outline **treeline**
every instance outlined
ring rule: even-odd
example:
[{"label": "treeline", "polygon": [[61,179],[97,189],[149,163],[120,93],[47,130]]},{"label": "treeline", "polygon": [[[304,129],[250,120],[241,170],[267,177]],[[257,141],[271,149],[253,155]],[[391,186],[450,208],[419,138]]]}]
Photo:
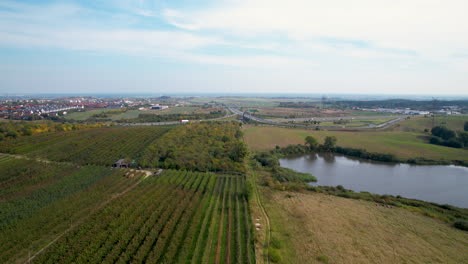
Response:
[{"label": "treeline", "polygon": [[342,147],[338,146],[333,149],[335,153],[337,153],[345,155],[350,156],[377,161],[386,162],[398,162],[399,160],[393,154],[377,153],[373,153],[369,152],[364,149],[358,149],[346,147]]},{"label": "treeline", "polygon": [[220,110],[216,111],[212,111],[209,113],[203,113],[181,114],[166,114],[162,115],[152,114],[139,114],[138,118],[126,119],[117,120],[116,122],[123,123],[138,123],[161,122],[165,122],[183,120],[197,120],[210,119],[222,117],[227,114],[225,113],[227,112]]},{"label": "treeline", "polygon": [[399,99],[391,99],[387,100],[382,100],[360,101],[348,100],[340,101],[336,101],[335,105],[343,107],[353,107],[372,108],[376,107],[385,108],[413,108],[424,110],[432,110],[434,107],[438,109],[448,105],[456,105],[463,108],[468,108],[468,100],[429,100],[421,101],[417,100]]},{"label": "treeline", "polygon": [[[268,152],[261,152],[254,155],[254,160],[261,166],[266,170],[268,170],[275,181],[282,183],[302,183],[313,182],[317,181],[316,177],[309,173],[303,173],[295,171],[291,169],[285,168],[280,167],[279,159],[285,155],[279,151],[281,149],[275,149]],[[297,148],[295,153],[306,153],[302,152],[301,148]],[[270,185],[275,185],[274,181],[267,184]]]},{"label": "treeline", "polygon": [[[468,132],[458,132],[451,130],[444,126],[437,126],[431,129],[432,136],[430,139],[430,143],[433,144],[445,146],[455,148],[459,148],[468,147]],[[468,122],[465,122],[465,131],[468,131]]]},{"label": "treeline", "polygon": [[58,132],[71,131],[83,129],[88,128],[93,128],[105,126],[101,123],[91,124],[79,124],[69,123],[61,124],[49,122],[47,123],[16,122],[0,122],[0,140],[9,139],[14,139],[21,136],[28,136],[35,135],[43,133],[52,132]]},{"label": "treeline", "polygon": [[176,127],[156,140],[148,146],[140,160],[139,164],[143,167],[178,169],[200,171],[239,172],[244,172],[243,161],[248,151],[243,141],[239,123],[235,122],[225,123],[213,122],[207,123],[193,123]]},{"label": "treeline", "polygon": [[292,108],[317,108],[317,104],[316,103],[306,102],[280,102],[279,107]]}]

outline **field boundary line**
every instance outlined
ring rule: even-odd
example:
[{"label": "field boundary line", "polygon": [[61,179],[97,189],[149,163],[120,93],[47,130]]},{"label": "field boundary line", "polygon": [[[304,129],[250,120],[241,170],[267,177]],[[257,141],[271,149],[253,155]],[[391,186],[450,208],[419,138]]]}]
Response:
[{"label": "field boundary line", "polygon": [[264,262],[269,263],[269,255],[268,250],[265,250],[265,245],[269,246],[271,238],[271,227],[270,220],[268,214],[261,201],[260,197],[260,193],[258,189],[256,180],[257,180],[256,174],[253,171],[251,174],[254,178],[253,187],[255,190],[256,202],[265,218],[266,225],[265,230],[266,236],[265,234],[265,239],[263,247],[264,247],[264,253],[266,261]]}]

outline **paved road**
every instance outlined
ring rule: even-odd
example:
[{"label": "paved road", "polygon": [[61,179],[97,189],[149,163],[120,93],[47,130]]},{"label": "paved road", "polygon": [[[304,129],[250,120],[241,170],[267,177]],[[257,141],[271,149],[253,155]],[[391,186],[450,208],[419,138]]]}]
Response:
[{"label": "paved road", "polygon": [[[263,119],[253,116],[246,112],[244,113],[237,109],[233,107],[227,107],[230,111],[234,113],[242,116],[246,119],[255,121],[260,123],[274,125],[279,126],[292,127],[315,128],[316,126],[312,124],[308,125],[302,124],[291,124],[279,122],[275,120],[269,120]],[[343,130],[341,129],[363,130],[372,128],[373,129],[382,129],[404,120],[408,116],[379,116],[379,118],[391,118],[395,117],[395,119],[389,121],[376,126],[355,127],[333,126],[320,126],[320,129],[328,129]],[[333,117],[332,119],[328,118],[328,120],[332,120],[347,119],[358,118],[356,117]],[[304,120],[327,121],[327,118],[318,117],[313,119],[309,118],[304,119]],[[296,121],[299,119],[282,119],[287,121],[296,120]],[[359,117],[359,119],[364,119],[364,117]],[[365,119],[369,119],[369,117],[365,117]]]},{"label": "paved road", "polygon": [[353,116],[331,117],[319,117],[297,118],[284,118],[268,119],[269,121],[278,122],[285,122],[294,121],[298,122],[309,121],[327,121],[348,120],[361,120],[382,119],[389,119],[404,118],[408,116],[409,115],[384,115],[380,116],[376,115],[377,116]]}]

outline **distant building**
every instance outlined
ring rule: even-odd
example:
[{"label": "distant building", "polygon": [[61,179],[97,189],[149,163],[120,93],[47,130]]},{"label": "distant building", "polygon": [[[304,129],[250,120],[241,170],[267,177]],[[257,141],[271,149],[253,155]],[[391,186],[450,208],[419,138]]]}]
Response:
[{"label": "distant building", "polygon": [[154,105],[153,106],[152,104],[151,109],[156,110],[160,110],[167,109],[170,107],[166,106],[162,106],[158,104]]}]

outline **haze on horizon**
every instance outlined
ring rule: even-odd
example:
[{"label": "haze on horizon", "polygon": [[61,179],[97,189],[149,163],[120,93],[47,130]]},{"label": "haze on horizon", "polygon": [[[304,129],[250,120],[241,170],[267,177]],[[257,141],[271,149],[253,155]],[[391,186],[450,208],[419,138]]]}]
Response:
[{"label": "haze on horizon", "polygon": [[463,0],[413,0],[407,1],[367,0],[346,1],[342,0],[319,1],[311,0],[248,0],[196,1],[148,1],[144,0],[92,1],[8,1],[0,1],[0,93],[146,93],[303,93],[422,94],[468,95],[468,2]]}]

